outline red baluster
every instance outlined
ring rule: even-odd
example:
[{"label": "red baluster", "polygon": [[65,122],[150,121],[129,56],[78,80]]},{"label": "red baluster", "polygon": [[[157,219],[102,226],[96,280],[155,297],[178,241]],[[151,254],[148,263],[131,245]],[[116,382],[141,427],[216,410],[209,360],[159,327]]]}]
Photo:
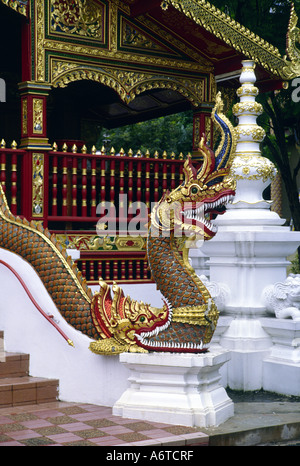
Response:
[{"label": "red baluster", "polygon": [[133,280],[133,262],[134,261],[130,260],[128,262],[128,278],[129,280]]},{"label": "red baluster", "polygon": [[140,207],[141,203],[142,191],[141,193],[142,182],[141,177],[142,165],[141,161],[138,161],[137,164],[137,175],[136,179],[137,185],[137,206]]},{"label": "red baluster", "polygon": [[17,155],[18,154],[14,153],[13,152],[12,157],[11,172],[12,170],[11,177],[11,211],[15,216],[17,213]]},{"label": "red baluster", "polygon": [[163,165],[163,178],[162,182],[163,192],[165,192],[166,191],[168,186],[167,185],[167,180],[168,166],[166,162],[164,162]]},{"label": "red baluster", "polygon": [[92,158],[91,165],[91,216],[94,217],[96,216],[96,208],[97,204],[96,199],[96,181],[97,183],[96,176],[96,159],[94,158]]},{"label": "red baluster", "polygon": [[137,261],[136,259],[136,280],[141,280],[142,276],[141,278],[141,266],[139,258]]},{"label": "red baluster", "polygon": [[159,164],[160,163],[156,162],[154,164],[154,201],[156,204],[159,200]]},{"label": "red baluster", "polygon": [[[132,204],[133,198],[133,163],[130,159],[130,161],[128,161],[128,204],[129,208]],[[133,156],[133,151],[130,149],[128,152],[128,156],[131,157]]]},{"label": "red baluster", "polygon": [[78,162],[77,157],[73,157],[72,164],[72,216],[76,217],[77,215],[77,176]]},{"label": "red baluster", "polygon": [[[123,224],[125,217],[126,213],[125,215],[124,195],[124,174],[125,164],[124,160],[120,159],[119,170],[119,187],[120,191],[119,192],[120,197],[119,212],[119,218],[120,224]],[[123,149],[121,149],[120,154],[121,157],[124,157],[124,153]]]},{"label": "red baluster", "polygon": [[82,160],[82,216],[85,217],[87,216],[87,159],[84,157]]},{"label": "red baluster", "polygon": [[106,194],[106,161],[105,159],[101,159],[101,202],[105,202]]},{"label": "red baluster", "polygon": [[109,259],[106,259],[105,264],[105,280],[108,281],[111,279],[110,274],[110,263]]},{"label": "red baluster", "polygon": [[1,163],[0,161],[1,165],[0,180],[4,193],[6,192],[6,156],[5,152],[2,152],[0,157]]},{"label": "red baluster", "polygon": [[148,262],[149,261],[145,260],[143,262],[143,278],[146,279],[148,278]]},{"label": "red baluster", "polygon": [[94,262],[92,259],[90,262],[89,260],[89,264],[90,268],[89,266],[90,276],[90,281],[95,281],[95,277]]},{"label": "red baluster", "polygon": [[83,278],[86,278],[87,264],[85,260],[82,260],[81,263],[81,271]]},{"label": "red baluster", "polygon": [[67,175],[67,157],[65,156],[63,157],[62,176],[62,214],[63,216],[67,216],[67,191],[67,182],[68,184]]},{"label": "red baluster", "polygon": [[57,156],[53,156],[52,178],[52,214],[53,216],[57,216],[57,199],[58,187],[57,189],[58,181],[58,160]]},{"label": "red baluster", "polygon": [[126,263],[123,259],[121,262],[121,280],[126,280]]},{"label": "red baluster", "polygon": [[116,260],[114,261],[113,262],[113,279],[114,281],[118,281],[118,261]]},{"label": "red baluster", "polygon": [[175,189],[176,185],[175,176],[176,171],[176,167],[175,163],[172,163],[171,166],[171,190]]},{"label": "red baluster", "polygon": [[102,269],[102,262],[100,259],[97,264],[98,268],[98,276],[99,280],[101,278],[102,280],[102,274],[103,276]]},{"label": "red baluster", "polygon": [[145,199],[146,205],[149,210],[150,207],[150,164],[148,161],[145,166]]}]

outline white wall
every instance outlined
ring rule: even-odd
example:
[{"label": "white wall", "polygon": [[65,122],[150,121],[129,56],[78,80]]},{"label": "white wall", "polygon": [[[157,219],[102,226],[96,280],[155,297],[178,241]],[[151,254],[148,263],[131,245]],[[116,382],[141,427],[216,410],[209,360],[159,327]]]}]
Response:
[{"label": "white wall", "polygon": [[59,379],[59,399],[66,401],[83,402],[111,406],[116,402],[127,387],[128,370],[120,364],[118,356],[102,356],[93,354],[89,349],[90,339],[76,330],[66,322],[58,311],[38,276],[31,266],[19,256],[0,248],[0,260],[10,264],[23,279],[36,301],[47,314],[52,314],[61,329],[74,343],[75,347],[71,347],[52,325],[41,314],[32,303],[18,280],[10,270],[0,263],[0,330],[4,330],[4,340],[5,350],[9,352],[19,352],[30,354],[30,375],[42,377]]}]

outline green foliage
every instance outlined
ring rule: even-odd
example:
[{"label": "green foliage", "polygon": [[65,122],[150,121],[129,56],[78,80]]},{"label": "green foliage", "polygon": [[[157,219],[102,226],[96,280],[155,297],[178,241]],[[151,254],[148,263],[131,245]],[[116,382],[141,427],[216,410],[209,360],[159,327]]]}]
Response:
[{"label": "green foliage", "polygon": [[[225,0],[211,0],[211,3],[243,25],[245,26],[273,45],[279,48],[280,51],[283,55],[285,52],[285,38],[289,20],[290,8],[291,1],[287,0]],[[296,11],[300,6],[300,0],[294,0]]]},{"label": "green foliage", "polygon": [[169,154],[174,151],[177,156],[181,151],[185,154],[192,151],[193,115],[192,111],[189,111],[163,117],[109,130],[102,130],[97,143],[97,147],[101,148],[105,139],[109,139],[108,147],[114,147],[117,152],[122,148],[127,152],[131,148],[135,154],[139,149],[144,154],[148,149],[152,155],[157,150],[160,154],[165,150]]}]

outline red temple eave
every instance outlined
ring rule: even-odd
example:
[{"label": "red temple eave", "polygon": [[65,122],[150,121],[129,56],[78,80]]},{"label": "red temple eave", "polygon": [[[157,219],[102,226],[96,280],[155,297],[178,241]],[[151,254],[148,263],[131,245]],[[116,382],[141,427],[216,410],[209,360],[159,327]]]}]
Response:
[{"label": "red temple eave", "polygon": [[[198,2],[194,0],[190,4],[184,1],[179,4],[170,0],[166,2],[156,1],[149,2],[138,0],[124,1],[124,3],[129,3],[132,17],[140,19],[144,16],[156,22],[160,28],[172,33],[186,43],[190,47],[199,53],[202,58],[213,66],[215,76],[230,74],[234,75],[240,73],[242,59],[253,59],[257,64],[257,84],[260,89],[266,91],[281,88],[284,80],[281,76],[281,71],[285,63],[278,50],[270,44],[252,33],[241,25],[222,13],[206,1]],[[231,40],[230,32],[231,28],[236,41]],[[162,3],[168,4],[168,8],[162,9]]]}]

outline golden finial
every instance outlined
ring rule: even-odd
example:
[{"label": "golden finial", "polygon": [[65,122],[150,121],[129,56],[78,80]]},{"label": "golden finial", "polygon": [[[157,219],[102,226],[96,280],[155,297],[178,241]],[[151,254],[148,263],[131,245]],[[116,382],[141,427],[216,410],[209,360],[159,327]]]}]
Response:
[{"label": "golden finial", "polygon": [[120,151],[120,156],[124,156],[125,154],[125,152],[123,148],[121,148]]},{"label": "golden finial", "polygon": [[155,157],[156,159],[159,158],[159,154],[158,151],[155,151],[154,155],[154,159]]},{"label": "golden finial", "polygon": [[93,145],[91,151],[91,152],[94,156],[96,154],[96,150],[97,150],[95,145]]},{"label": "golden finial", "polygon": [[147,148],[145,155],[146,158],[149,158],[150,156],[150,152]]},{"label": "golden finial", "polygon": [[77,153],[77,147],[75,143],[72,147],[72,151],[73,153]]},{"label": "golden finial", "polygon": [[17,149],[17,144],[15,140],[14,139],[11,145],[12,150],[13,149]]},{"label": "golden finial", "polygon": [[62,151],[65,152],[67,152],[68,148],[67,144],[65,142],[62,147]]},{"label": "golden finial", "polygon": [[167,153],[165,150],[162,155],[162,158],[165,159],[167,158]]},{"label": "golden finial", "polygon": [[128,154],[129,157],[133,157],[133,153],[132,149],[129,149]]},{"label": "golden finial", "polygon": [[87,149],[86,145],[83,145],[81,151],[84,155],[85,154],[87,153]]},{"label": "golden finial", "polygon": [[2,139],[0,143],[0,147],[3,148],[7,147],[6,146],[6,143],[4,139]]},{"label": "golden finial", "polygon": [[176,157],[176,156],[175,152],[172,152],[171,154],[171,158],[173,161]]},{"label": "golden finial", "polygon": [[57,143],[55,141],[52,146],[52,149],[55,153],[57,151],[58,147]]},{"label": "golden finial", "polygon": [[142,157],[142,153],[141,150],[138,150],[137,153],[137,157]]},{"label": "golden finial", "polygon": [[105,155],[106,153],[105,147],[103,146],[102,145],[101,151],[101,155]]},{"label": "golden finial", "polygon": [[182,160],[184,159],[184,156],[182,152],[179,154],[179,159]]},{"label": "golden finial", "polygon": [[113,156],[115,155],[115,150],[113,146],[110,151],[110,155]]}]

